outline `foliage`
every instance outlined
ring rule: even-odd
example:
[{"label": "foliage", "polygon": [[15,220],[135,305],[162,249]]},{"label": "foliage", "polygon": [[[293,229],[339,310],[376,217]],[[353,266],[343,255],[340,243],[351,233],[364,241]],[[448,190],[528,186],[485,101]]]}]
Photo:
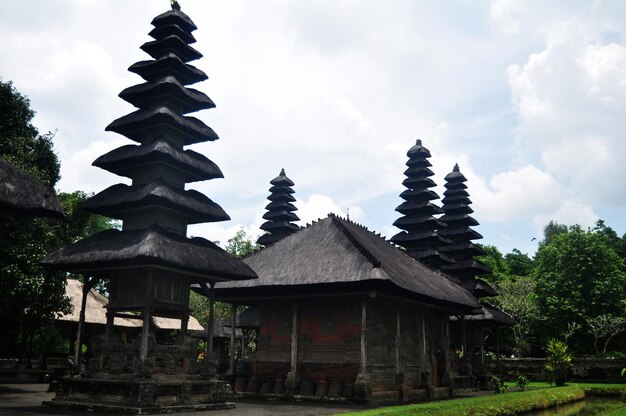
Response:
[{"label": "foliage", "polygon": [[609,342],[617,335],[622,332],[626,331],[626,318],[622,317],[617,317],[610,314],[605,314],[594,317],[588,318],[587,323],[594,338],[594,347],[597,355],[600,353],[598,343],[601,339],[605,340],[602,352],[606,353]]},{"label": "foliage", "polygon": [[554,339],[548,341],[546,350],[547,354],[546,359],[546,370],[557,387],[558,386],[563,386],[566,380],[567,372],[571,365],[572,356],[568,351],[567,343]]},{"label": "foliage", "polygon": [[529,384],[529,380],[525,375],[520,372],[517,372],[516,375],[515,382],[516,386],[520,388],[521,390],[525,390],[527,385]]},{"label": "foliage", "polygon": [[581,329],[582,327],[581,325],[575,322],[568,322],[567,327],[564,331],[562,335],[564,340],[566,342],[573,337],[574,333]]},{"label": "foliage", "polygon": [[505,255],[504,259],[510,275],[519,276],[527,276],[531,274],[534,265],[532,259],[526,254],[515,248],[513,248],[511,252]]},{"label": "foliage", "polygon": [[491,379],[491,383],[494,389],[495,394],[499,394],[504,393],[508,391],[508,387],[505,384],[503,380],[496,376],[492,376]]},{"label": "foliage", "polygon": [[546,319],[542,322],[544,334],[552,334],[555,328],[564,328],[569,323],[577,323],[585,329],[575,340],[580,351],[592,344],[590,337],[586,335],[588,327],[587,319],[605,314],[611,314],[615,316],[623,316],[626,296],[626,274],[624,262],[607,243],[606,238],[596,232],[584,231],[578,226],[573,226],[566,232],[562,232],[552,237],[549,243],[540,245],[536,258],[535,268],[532,275],[536,283],[535,292],[539,311]]},{"label": "foliage", "polygon": [[243,228],[240,228],[233,237],[228,240],[225,249],[228,253],[238,258],[242,258],[254,253],[260,250],[261,246],[253,242]]},{"label": "foliage", "polygon": [[561,224],[551,220],[544,228],[544,238],[542,242],[544,244],[549,244],[555,236],[568,232],[568,228],[567,225]]},{"label": "foliage", "polygon": [[377,415],[396,416],[415,416],[419,415],[440,416],[470,416],[479,415],[484,416],[513,415],[550,408],[558,405],[583,399],[585,395],[584,389],[579,386],[556,387],[531,390],[504,395],[493,395],[408,405],[384,407],[358,412],[341,414],[347,416],[373,416]]},{"label": "foliage", "polygon": [[526,355],[529,350],[529,342],[528,338],[534,323],[538,321],[541,317],[534,293],[535,289],[535,282],[531,277],[518,277],[506,279],[494,285],[499,294],[493,301],[497,307],[511,316],[515,323],[512,327],[515,343],[514,349],[516,356],[521,357]]}]

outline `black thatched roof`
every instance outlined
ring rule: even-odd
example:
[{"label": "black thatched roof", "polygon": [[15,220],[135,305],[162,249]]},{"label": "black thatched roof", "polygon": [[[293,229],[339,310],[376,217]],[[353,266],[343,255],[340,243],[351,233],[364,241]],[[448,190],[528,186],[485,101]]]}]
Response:
[{"label": "black thatched roof", "polygon": [[208,77],[203,71],[189,64],[185,64],[179,57],[172,53],[169,53],[156,60],[140,61],[130,66],[128,70],[139,75],[147,81],[152,82],[156,81],[164,76],[171,75],[175,76],[181,84],[186,85],[206,80]]},{"label": "black thatched roof", "polygon": [[216,287],[218,297],[225,299],[271,297],[281,290],[285,293],[300,291],[310,294],[327,290],[331,292],[380,289],[399,293],[407,297],[459,309],[470,310],[480,307],[475,297],[464,289],[405,254],[383,238],[357,224],[330,214],[327,218],[299,231],[252,255],[243,259],[259,276],[259,280],[219,283]]},{"label": "black thatched roof", "polygon": [[176,25],[187,32],[191,32],[197,29],[197,27],[188,15],[187,15],[179,9],[174,9],[174,8],[157,16],[152,20],[151,24],[156,27],[171,25]]},{"label": "black thatched roof", "polygon": [[154,59],[158,59],[169,53],[174,53],[180,57],[183,62],[187,62],[196,60],[202,57],[201,53],[192,47],[186,44],[182,39],[175,35],[171,35],[164,38],[144,43],[140,48],[147,53]]},{"label": "black thatched roof", "polygon": [[162,180],[154,180],[144,184],[130,186],[123,184],[114,185],[98,193],[83,204],[83,210],[123,220],[129,215],[136,215],[132,210],[143,209],[154,205],[167,208],[176,212],[190,224],[196,223],[226,221],[231,219],[220,206],[204,195],[196,191],[177,188]]},{"label": "black thatched roof", "polygon": [[294,213],[297,209],[291,202],[296,201],[292,195],[295,191],[290,187],[294,186],[294,182],[287,177],[284,169],[281,169],[280,175],[271,180],[270,194],[267,199],[271,201],[266,207],[267,211],[263,216],[267,221],[259,227],[267,233],[260,236],[257,241],[258,245],[268,246],[298,230],[300,227],[290,222],[299,221],[299,217]]},{"label": "black thatched roof", "polygon": [[160,227],[154,225],[145,229],[128,231],[108,230],[93,235],[50,254],[41,263],[66,271],[82,273],[87,272],[104,277],[113,270],[123,268],[147,268],[152,267],[172,269],[182,275],[187,275],[198,281],[241,279],[253,279],[257,277],[255,272],[244,263],[230,255],[210,241],[198,237],[190,239],[164,230]]},{"label": "black thatched roof", "polygon": [[[182,137],[184,145],[188,145],[205,141],[213,141],[218,139],[217,135],[213,130],[200,120],[196,118],[188,116],[183,116],[175,113],[167,107],[157,107],[150,110],[139,110],[119,118],[108,125],[105,130],[115,132],[121,134],[134,141],[141,143],[145,140],[153,138],[154,132],[158,130],[163,137],[174,136]],[[147,136],[146,132],[153,132],[153,134]]]},{"label": "black thatched roof", "polygon": [[0,157],[0,213],[16,216],[23,216],[34,217],[41,216],[61,218],[65,217],[64,211],[52,192],[43,187],[36,179],[21,170],[16,168],[4,159]]},{"label": "black thatched roof", "polygon": [[148,144],[123,146],[101,156],[94,161],[93,165],[118,175],[132,178],[135,170],[141,167],[158,163],[172,167],[182,173],[186,183],[224,177],[217,165],[203,155],[191,150],[181,150],[162,139]]},{"label": "black thatched roof", "polygon": [[[500,326],[511,326],[515,324],[515,323],[511,316],[500,310],[495,308],[489,307],[482,304],[482,312],[478,314],[470,315],[466,315],[463,320],[474,322],[478,322],[490,324],[494,324]],[[451,317],[451,320],[459,320],[455,317]]]},{"label": "black thatched roof", "polygon": [[156,27],[148,34],[155,39],[161,39],[169,36],[174,35],[178,37],[186,43],[191,44],[197,42],[193,35],[189,32],[182,29],[179,25],[175,24],[168,24]]},{"label": "black thatched roof", "polygon": [[146,110],[161,100],[175,101],[183,114],[197,111],[203,109],[208,109],[216,107],[213,101],[204,93],[195,89],[185,87],[173,76],[167,76],[156,81],[141,84],[124,89],[118,96],[138,108]]}]

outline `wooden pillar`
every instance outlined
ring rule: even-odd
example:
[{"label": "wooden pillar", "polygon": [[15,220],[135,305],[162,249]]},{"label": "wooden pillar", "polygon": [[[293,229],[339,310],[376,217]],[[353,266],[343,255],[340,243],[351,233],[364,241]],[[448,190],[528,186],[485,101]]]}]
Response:
[{"label": "wooden pillar", "polygon": [[190,316],[189,312],[185,312],[182,317],[181,320],[181,329],[180,327],[181,334],[184,338],[188,335],[188,331],[189,317]]},{"label": "wooden pillar", "polygon": [[466,354],[468,353],[467,348],[466,327],[465,322],[464,315],[460,315],[459,317],[461,325],[462,337],[462,348],[464,356],[468,356]]},{"label": "wooden pillar", "polygon": [[445,339],[444,344],[445,352],[444,354],[446,362],[446,370],[448,373],[451,371],[450,358],[451,347],[450,336],[450,328],[449,324],[450,320],[449,317],[444,317],[444,329]]},{"label": "wooden pillar", "polygon": [[291,372],[295,375],[297,371],[297,366],[298,344],[298,332],[297,328],[298,322],[298,310],[299,304],[296,302],[292,302],[292,329],[291,352]]},{"label": "wooden pillar", "polygon": [[361,302],[361,335],[360,339],[361,343],[361,362],[360,373],[365,375],[367,371],[367,330],[366,332],[367,324],[367,300],[363,299]]},{"label": "wooden pillar", "polygon": [[76,337],[76,341],[74,353],[74,365],[77,370],[80,370],[81,366],[82,347],[83,339],[83,335],[85,322],[86,306],[86,302],[89,292],[93,287],[98,279],[85,277],[82,294],[80,316],[79,314],[79,319]]},{"label": "wooden pillar", "polygon": [[151,319],[151,313],[150,308],[146,308],[144,311],[142,332],[142,336],[140,350],[140,360],[142,364],[147,360],[150,331]]},{"label": "wooden pillar", "polygon": [[213,344],[214,322],[214,307],[215,299],[214,282],[210,282],[210,288],[207,288],[206,285],[202,285],[205,296],[207,296],[209,300],[209,313],[207,325],[206,335],[205,356],[205,360],[213,360]]},{"label": "wooden pillar", "polygon": [[481,364],[485,365],[484,364],[484,330],[482,326],[480,326],[480,356],[481,354],[480,360]]},{"label": "wooden pillar", "polygon": [[496,333],[496,364],[497,368],[499,368],[500,360],[500,332],[499,327],[496,327],[495,331]]},{"label": "wooden pillar", "polygon": [[292,305],[292,322],[291,357],[290,370],[287,375],[285,379],[285,390],[287,395],[292,395],[296,384],[298,345],[298,315],[299,303],[293,300]]},{"label": "wooden pillar", "polygon": [[112,340],[114,325],[114,313],[112,312],[107,312],[106,315],[106,330],[105,335],[107,342],[111,342]]},{"label": "wooden pillar", "polygon": [[229,366],[226,375],[231,376],[235,373],[235,355],[236,351],[235,346],[235,336],[237,309],[238,305],[234,302],[231,306],[231,334],[230,338],[229,359]]},{"label": "wooden pillar", "polygon": [[396,320],[395,343],[395,354],[396,374],[399,374],[401,371],[401,333],[400,310],[400,306],[396,304]]}]

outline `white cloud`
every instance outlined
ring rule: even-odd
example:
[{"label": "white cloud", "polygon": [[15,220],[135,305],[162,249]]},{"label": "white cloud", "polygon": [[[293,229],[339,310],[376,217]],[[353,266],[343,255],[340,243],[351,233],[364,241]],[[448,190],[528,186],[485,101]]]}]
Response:
[{"label": "white cloud", "polygon": [[525,15],[526,9],[524,0],[494,0],[491,4],[491,17],[498,27],[504,32],[510,34],[518,33],[520,30],[521,22]]},{"label": "white cloud", "polygon": [[590,206],[584,204],[577,200],[564,200],[556,211],[546,214],[538,215],[534,216],[532,222],[535,228],[536,235],[540,236],[543,235],[543,229],[548,222],[553,220],[561,224],[572,225],[577,224],[584,228],[592,227],[599,218]]}]

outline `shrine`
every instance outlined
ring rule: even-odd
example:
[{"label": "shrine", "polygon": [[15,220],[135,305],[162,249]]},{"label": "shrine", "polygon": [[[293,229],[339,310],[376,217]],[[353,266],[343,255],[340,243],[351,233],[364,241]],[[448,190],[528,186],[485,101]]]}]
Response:
[{"label": "shrine", "polygon": [[[218,140],[216,133],[200,120],[185,114],[216,106],[209,97],[188,85],[207,79],[206,73],[187,63],[203,56],[188,44],[196,42],[192,33],[197,27],[174,1],[171,9],[152,20],[154,28],[149,34],[153,39],[140,47],[153,59],[136,63],[128,69],[143,78],[146,82],[123,90],[119,97],[136,106],[137,110],[112,122],[106,129],[120,134],[139,144],[120,147],[98,158],[93,164],[112,173],[131,179],[132,185],[113,185],[89,199],[83,208],[90,212],[121,220],[123,229],[100,232],[48,255],[43,262],[46,266],[84,275],[83,306],[79,328],[84,324],[84,308],[88,290],[100,279],[109,280],[109,300],[106,306],[106,331],[92,343],[92,358],[87,369],[77,377],[61,379],[55,398],[44,405],[58,407],[140,414],[234,407],[233,403],[224,402],[230,388],[216,377],[216,362],[198,360],[198,343],[188,334],[190,285],[257,278],[252,269],[211,242],[202,238],[186,238],[187,224],[230,220],[219,205],[197,191],[184,189],[187,183],[223,177],[217,165],[206,157],[183,147],[196,143]],[[175,318],[180,324],[177,337],[170,339],[155,338],[154,318]],[[118,337],[114,327],[115,318],[138,321],[141,325],[140,335],[132,339]]]}]

